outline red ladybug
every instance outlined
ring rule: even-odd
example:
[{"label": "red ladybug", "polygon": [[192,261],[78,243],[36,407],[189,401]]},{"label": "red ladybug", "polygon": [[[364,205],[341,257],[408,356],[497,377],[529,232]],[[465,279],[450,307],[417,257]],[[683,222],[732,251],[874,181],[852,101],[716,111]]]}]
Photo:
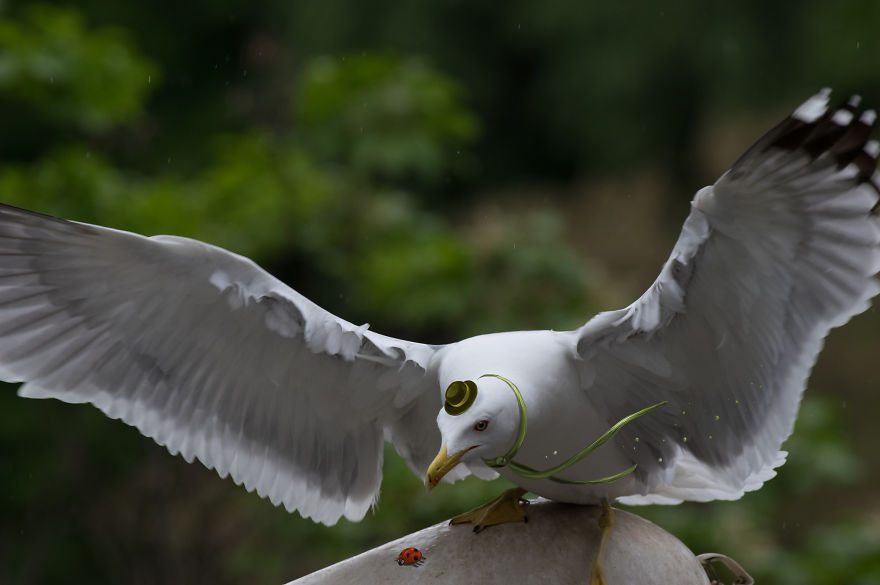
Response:
[{"label": "red ladybug", "polygon": [[398,556],[397,561],[398,565],[402,566],[406,565],[419,566],[424,562],[424,555],[416,548],[410,547],[402,550]]}]

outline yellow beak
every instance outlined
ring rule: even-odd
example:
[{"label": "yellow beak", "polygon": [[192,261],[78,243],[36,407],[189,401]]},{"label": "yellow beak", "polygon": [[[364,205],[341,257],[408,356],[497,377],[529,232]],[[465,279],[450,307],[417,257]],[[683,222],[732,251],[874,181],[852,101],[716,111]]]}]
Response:
[{"label": "yellow beak", "polygon": [[440,451],[430,465],[427,471],[425,481],[428,490],[433,489],[446,474],[457,465],[465,454],[475,447],[471,447],[463,450],[449,457],[447,455],[447,448],[444,444]]}]

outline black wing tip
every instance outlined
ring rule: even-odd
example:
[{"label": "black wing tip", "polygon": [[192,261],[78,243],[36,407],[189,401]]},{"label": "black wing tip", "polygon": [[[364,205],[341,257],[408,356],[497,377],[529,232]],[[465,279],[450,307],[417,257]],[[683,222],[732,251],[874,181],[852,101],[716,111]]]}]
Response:
[{"label": "black wing tip", "polygon": [[869,139],[877,124],[877,114],[875,110],[862,108],[862,98],[858,95],[853,95],[837,106],[829,107],[831,92],[830,88],[823,88],[800,105],[786,118],[761,138],[734,164],[734,169],[771,149],[806,152],[813,161],[826,156],[841,170],[851,165],[854,169],[853,180],[855,184],[868,184],[880,195],[880,175],[877,171],[878,159],[880,152],[877,141]]},{"label": "black wing tip", "polygon": [[834,107],[829,107],[830,89],[825,88],[804,102],[780,126],[782,131],[765,145],[764,150],[771,148],[780,148],[792,150],[803,150],[814,160],[824,155],[833,156],[839,170],[853,164],[856,169],[855,180],[857,184],[867,183],[880,193],[880,182],[877,175],[878,155],[880,151],[877,141],[869,139],[877,123],[876,110],[862,108],[860,95],[852,95],[844,102]]}]

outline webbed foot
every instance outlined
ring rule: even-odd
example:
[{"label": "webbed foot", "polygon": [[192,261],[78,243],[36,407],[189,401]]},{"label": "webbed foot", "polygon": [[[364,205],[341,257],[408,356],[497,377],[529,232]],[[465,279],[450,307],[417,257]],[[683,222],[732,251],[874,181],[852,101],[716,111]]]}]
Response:
[{"label": "webbed foot", "polygon": [[450,525],[469,523],[473,524],[473,530],[476,534],[489,526],[512,522],[528,522],[528,518],[523,507],[523,496],[527,491],[519,487],[507,490],[497,497],[489,502],[468,512],[456,516],[450,520]]}]

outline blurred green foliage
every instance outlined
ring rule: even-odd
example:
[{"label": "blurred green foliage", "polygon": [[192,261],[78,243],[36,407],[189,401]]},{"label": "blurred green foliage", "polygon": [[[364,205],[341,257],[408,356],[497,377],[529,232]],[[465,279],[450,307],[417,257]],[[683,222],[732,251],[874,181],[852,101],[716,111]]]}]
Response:
[{"label": "blurred green foliage", "polygon": [[73,125],[88,131],[105,130],[115,124],[126,122],[141,111],[143,100],[152,81],[159,81],[157,68],[136,50],[125,30],[107,28],[96,31],[86,30],[81,14],[74,10],[61,10],[39,4],[24,7],[20,19],[0,21],[0,90],[5,98],[13,98],[20,108],[31,108],[58,125]]},{"label": "blurred green foliage", "polygon": [[474,115],[462,104],[462,88],[451,79],[434,71],[421,60],[403,60],[389,55],[350,55],[340,60],[329,57],[318,58],[308,63],[303,72],[297,103],[299,131],[304,137],[310,154],[323,160],[336,162],[351,171],[382,179],[398,182],[410,177],[427,189],[452,171],[460,173],[466,170],[459,162],[462,148],[474,139],[478,131],[478,123]]},{"label": "blurred green foliage", "polygon": [[[861,91],[869,102],[880,103],[878,6],[875,2],[708,5],[693,0],[660,9],[647,1],[621,6],[550,1],[540,4],[384,0],[368,4],[349,0],[247,3],[194,1],[172,15],[149,5],[83,0],[76,7],[15,2],[0,7],[0,200],[43,212],[148,234],[171,233],[201,239],[249,256],[329,310],[384,333],[434,343],[497,329],[576,327],[597,310],[630,302],[603,277],[602,262],[620,262],[621,240],[664,254],[669,242],[651,238],[646,225],[622,229],[588,261],[575,247],[598,222],[624,223],[646,199],[629,200],[627,180],[654,167],[664,169],[648,198],[662,198],[660,218],[674,235],[697,176],[710,180],[721,168],[704,169],[706,150],[722,149],[729,116],[756,132],[823,83]],[[426,494],[421,483],[388,448],[382,496],[375,516],[326,528],[281,511],[197,465],[187,464],[90,408],[18,399],[9,387],[0,398],[0,582],[279,583],[448,517],[495,495],[505,483],[470,480]],[[719,551],[735,557],[764,584],[880,583],[880,526],[875,423],[863,413],[879,407],[869,358],[877,348],[876,327],[862,326],[816,373],[779,477],[741,501],[636,509],[680,537],[696,552]],[[586,175],[610,182],[618,206],[601,218],[573,214],[578,193]],[[654,278],[658,262],[638,278]]]}]

